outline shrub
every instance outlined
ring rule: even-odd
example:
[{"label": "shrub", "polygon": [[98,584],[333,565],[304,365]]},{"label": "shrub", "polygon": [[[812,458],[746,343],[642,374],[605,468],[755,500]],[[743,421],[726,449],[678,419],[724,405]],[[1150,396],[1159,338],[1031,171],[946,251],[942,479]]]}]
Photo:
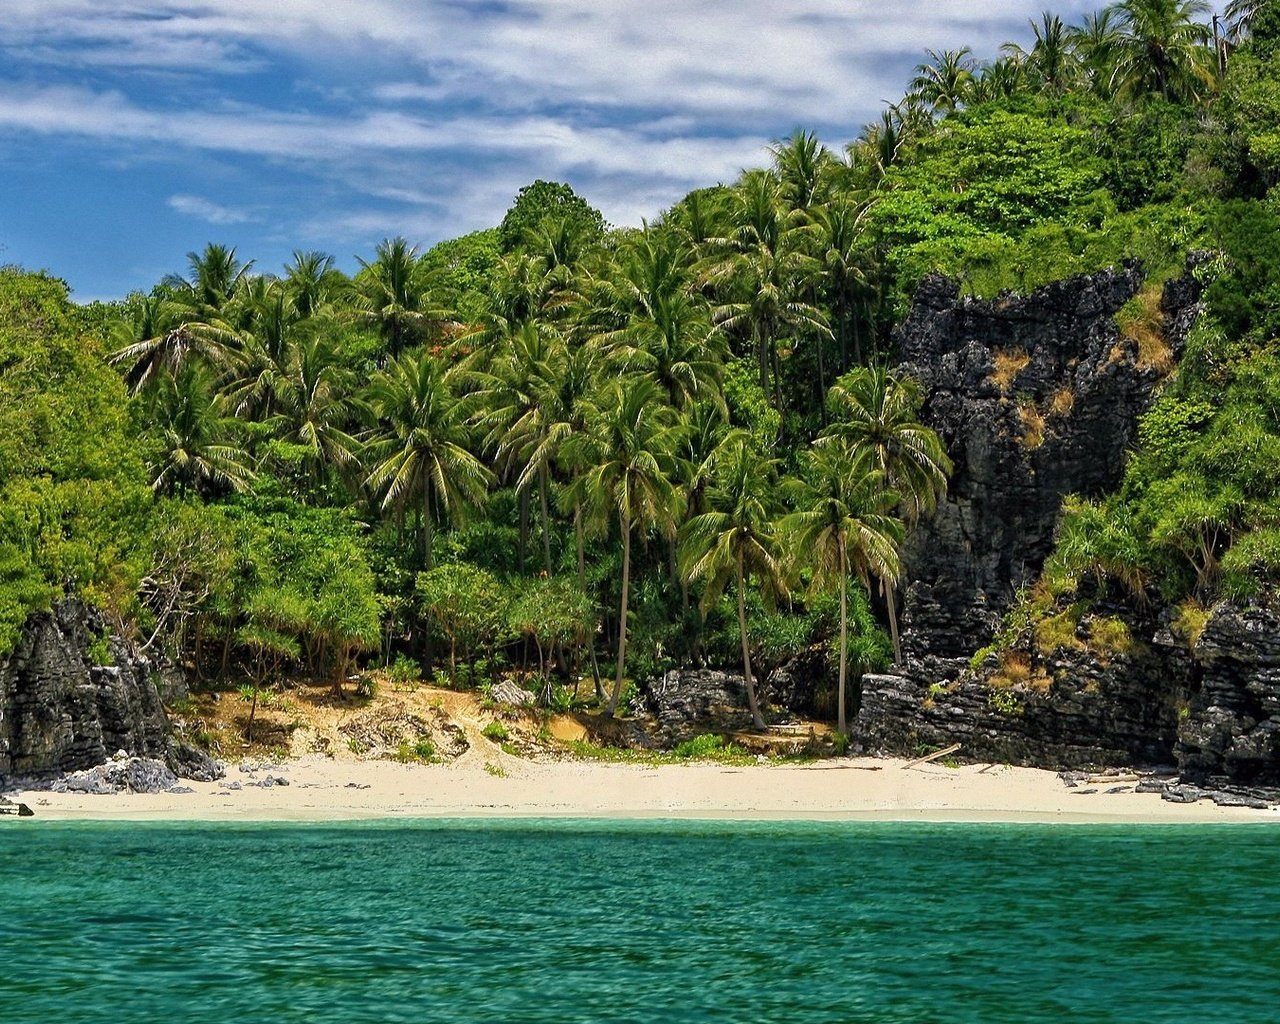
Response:
[{"label": "shrub", "polygon": [[482,735],[491,740],[500,743],[509,739],[510,733],[505,724],[499,721],[495,720],[486,725],[482,731]]}]

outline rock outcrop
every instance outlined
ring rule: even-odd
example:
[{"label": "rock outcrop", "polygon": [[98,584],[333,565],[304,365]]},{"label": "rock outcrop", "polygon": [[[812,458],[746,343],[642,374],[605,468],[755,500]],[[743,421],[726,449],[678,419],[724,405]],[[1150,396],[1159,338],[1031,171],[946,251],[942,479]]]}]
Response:
[{"label": "rock outcrop", "polygon": [[175,775],[207,781],[221,776],[220,766],[173,734],[157,689],[158,670],[152,663],[136,655],[129,645],[109,634],[97,612],[77,599],[66,599],[50,612],[31,615],[14,650],[0,660],[0,784],[7,778],[43,779],[104,764],[117,752],[162,761]]},{"label": "rock outcrop", "polygon": [[[903,601],[904,647],[915,663],[928,658],[966,658],[989,641],[1020,586],[1035,579],[1052,548],[1054,530],[1065,495],[1100,496],[1119,485],[1140,417],[1148,408],[1161,373],[1116,326],[1115,314],[1140,291],[1144,276],[1135,264],[1051,284],[1024,297],[1011,295],[990,301],[959,298],[955,283],[937,276],[926,278],[897,336],[904,370],[920,380],[926,397],[921,418],[938,433],[955,465],[947,495],[934,516],[915,531],[906,560],[908,581]],[[1161,306],[1170,357],[1181,351],[1197,308],[1200,288],[1190,275],[1165,287]]]},{"label": "rock outcrop", "polygon": [[1200,288],[1192,274],[1166,285],[1162,294],[1163,340],[1154,352],[1121,335],[1114,317],[1142,289],[1143,273],[1133,264],[1048,285],[1025,296],[1009,295],[990,301],[959,298],[955,284],[937,276],[925,280],[897,336],[905,370],[921,381],[926,396],[921,418],[939,434],[955,465],[946,500],[914,534],[907,553],[902,619],[904,663],[894,675],[866,678],[853,738],[861,748],[899,753],[961,740],[967,755],[1042,766],[1075,767],[1111,763],[1170,763],[1176,738],[1178,699],[1189,687],[1187,658],[1148,630],[1140,653],[1103,663],[1086,652],[1060,651],[1037,687],[999,691],[989,686],[990,671],[970,671],[969,658],[991,641],[1020,588],[1036,580],[1050,551],[1065,495],[1101,496],[1119,485],[1141,415],[1147,410],[1168,359],[1177,358],[1197,314]]},{"label": "rock outcrop", "polygon": [[1280,614],[1265,608],[1238,609],[1224,604],[1215,608],[1195,646],[1198,682],[1178,729],[1177,757],[1184,777],[1200,781],[1226,779],[1236,783],[1280,787]]}]

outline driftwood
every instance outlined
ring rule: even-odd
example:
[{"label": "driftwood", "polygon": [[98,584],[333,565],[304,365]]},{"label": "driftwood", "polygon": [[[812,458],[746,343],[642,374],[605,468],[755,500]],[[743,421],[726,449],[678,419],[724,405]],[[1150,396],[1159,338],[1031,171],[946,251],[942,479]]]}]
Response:
[{"label": "driftwood", "polygon": [[903,766],[904,770],[928,763],[958,751],[961,746],[960,742],[954,744],[912,761]]}]

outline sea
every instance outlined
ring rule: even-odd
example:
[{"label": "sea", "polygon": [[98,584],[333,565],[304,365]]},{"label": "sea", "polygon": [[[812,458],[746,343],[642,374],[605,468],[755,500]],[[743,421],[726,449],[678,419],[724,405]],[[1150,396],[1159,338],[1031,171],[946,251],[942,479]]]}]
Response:
[{"label": "sea", "polygon": [[1183,826],[558,820],[438,820],[303,824],[49,822],[0,820],[0,1023],[324,1022],[765,1022],[853,1024],[1030,1024],[1064,1022],[1274,1024],[1280,1020],[1280,831],[1268,825]]}]

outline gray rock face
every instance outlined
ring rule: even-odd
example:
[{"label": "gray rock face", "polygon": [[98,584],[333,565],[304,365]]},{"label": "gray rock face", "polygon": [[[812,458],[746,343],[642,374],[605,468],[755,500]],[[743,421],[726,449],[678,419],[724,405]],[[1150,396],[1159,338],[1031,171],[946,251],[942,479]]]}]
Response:
[{"label": "gray rock face", "polygon": [[1142,645],[1130,655],[1117,655],[1104,664],[1087,651],[1061,650],[1046,667],[1051,671],[1049,687],[1000,690],[989,686],[987,670],[964,670],[947,682],[928,682],[910,670],[902,675],[866,675],[854,739],[863,749],[903,753],[960,742],[962,757],[1038,767],[1089,769],[1118,765],[1168,765],[1174,762],[1178,701],[1188,687],[1189,658],[1174,650]]},{"label": "gray rock face", "polygon": [[90,651],[103,649],[104,623],[95,611],[77,600],[67,599],[50,611],[30,616],[17,647],[0,663],[0,778],[44,779],[103,764],[116,751],[163,762],[168,769],[184,777],[203,779],[220,778],[220,768],[211,759],[173,735],[158,693],[151,663],[136,656],[126,643],[109,636],[105,642],[112,665],[94,665]]},{"label": "gray rock face", "polygon": [[124,756],[118,755],[107,762],[89,769],[69,773],[49,786],[53,792],[73,792],[100,795],[119,793],[134,793],[153,794],[173,791],[177,785],[177,777],[165,762],[153,758]]},{"label": "gray rock face", "polygon": [[1265,608],[1238,609],[1222,604],[1215,608],[1194,650],[1200,683],[1180,724],[1178,734],[1178,757],[1185,777],[1198,780],[1222,776],[1234,782],[1280,787],[1280,614]]},{"label": "gray rock face", "polygon": [[[1023,297],[1012,295],[992,301],[960,299],[955,284],[939,277],[926,278],[898,337],[905,368],[923,383],[923,420],[939,433],[955,465],[947,497],[913,535],[907,554],[902,621],[904,663],[895,675],[866,677],[853,740],[865,749],[899,752],[960,741],[965,756],[1055,767],[1172,762],[1179,700],[1190,684],[1186,654],[1158,643],[1152,624],[1141,624],[1134,636],[1146,641],[1141,653],[1103,665],[1086,652],[1060,651],[1047,686],[993,693],[984,672],[969,670],[969,657],[992,639],[1019,588],[1035,580],[1053,546],[1053,534],[1065,495],[1101,496],[1119,485],[1140,417],[1149,407],[1160,374],[1116,328],[1114,316],[1142,287],[1142,272],[1132,265],[1055,283]],[[1190,274],[1164,288],[1165,339],[1173,355],[1179,354],[1198,311],[1200,287]]]},{"label": "gray rock face", "polygon": [[675,743],[704,732],[749,728],[752,724],[742,674],[703,669],[699,670],[673,670],[664,674],[661,680],[646,687],[643,695],[646,710],[656,719],[664,742]]},{"label": "gray rock face", "polygon": [[[939,433],[955,466],[947,494],[934,517],[915,531],[907,556],[907,587],[904,597],[905,647],[913,657],[966,657],[988,642],[1019,587],[1035,579],[1053,546],[1053,533],[1065,494],[1097,496],[1117,487],[1142,413],[1148,408],[1159,374],[1141,364],[1135,343],[1120,336],[1113,317],[1143,284],[1140,269],[1130,266],[1057,282],[1028,294],[985,301],[958,298],[956,284],[938,276],[926,278],[898,335],[904,369],[921,380],[926,397],[922,419]],[[1174,354],[1180,352],[1198,307],[1199,285],[1190,276],[1166,286],[1163,299],[1167,340]]]}]

